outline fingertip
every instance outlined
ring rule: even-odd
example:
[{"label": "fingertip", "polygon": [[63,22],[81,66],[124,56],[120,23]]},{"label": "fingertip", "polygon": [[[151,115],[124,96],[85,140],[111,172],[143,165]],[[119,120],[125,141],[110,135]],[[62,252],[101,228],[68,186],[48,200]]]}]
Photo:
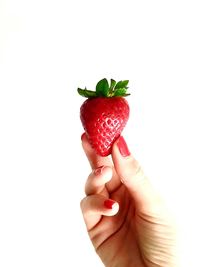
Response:
[{"label": "fingertip", "polygon": [[81,141],[83,141],[86,135],[85,132],[81,135]]},{"label": "fingertip", "polygon": [[86,133],[85,132],[81,135],[81,139],[82,143],[89,143]]},{"label": "fingertip", "polygon": [[112,159],[117,172],[125,172],[127,171],[127,167],[129,164],[129,167],[135,165],[136,160],[135,159],[131,153],[125,140],[123,136],[120,136],[115,142],[113,145],[112,150]]},{"label": "fingertip", "polygon": [[120,136],[117,141],[116,144],[119,151],[122,157],[127,157],[131,155],[130,151],[129,150],[128,146],[123,136]]},{"label": "fingertip", "polygon": [[[134,179],[134,178],[141,168],[140,164],[139,163],[129,151],[126,143],[125,142],[124,144],[125,140],[120,138],[114,145],[113,148],[112,157],[113,161],[116,171],[119,176],[122,183],[128,186],[130,182],[131,185]],[[120,148],[122,147],[120,146],[124,146],[124,148]]]},{"label": "fingertip", "polygon": [[84,150],[86,153],[90,153],[94,151],[93,150],[91,146],[87,137],[86,133],[84,132],[81,136],[82,146]]},{"label": "fingertip", "polygon": [[126,142],[124,137],[122,136],[120,136],[115,142],[113,145],[112,152],[112,154],[116,154],[121,157],[125,158],[129,158],[131,155],[131,153],[128,147],[127,142]]},{"label": "fingertip", "polygon": [[118,213],[119,209],[119,205],[118,202],[115,201],[111,199],[106,199],[104,202],[105,215],[110,216],[112,216]]},{"label": "fingertip", "polygon": [[104,207],[105,205],[106,209],[110,209],[115,208],[113,207],[117,204],[114,200],[110,199],[108,199],[104,201]]},{"label": "fingertip", "polygon": [[81,200],[80,206],[83,214],[84,218],[89,220],[91,219],[90,216],[93,215],[113,216],[118,213],[119,209],[119,203],[111,199],[107,199],[103,196],[98,194],[95,195],[88,196]]}]

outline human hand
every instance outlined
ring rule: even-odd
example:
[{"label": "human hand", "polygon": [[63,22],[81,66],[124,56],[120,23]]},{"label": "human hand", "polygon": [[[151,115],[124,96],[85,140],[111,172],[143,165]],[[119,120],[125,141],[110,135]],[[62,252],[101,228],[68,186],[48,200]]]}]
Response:
[{"label": "human hand", "polygon": [[176,249],[176,234],[175,225],[171,216],[163,200],[153,187],[148,179],[144,174],[139,164],[130,153],[123,137],[120,137],[113,146],[112,155],[112,160],[108,157],[101,157],[97,155],[91,147],[85,134],[82,137],[82,144],[93,171],[88,177],[85,188],[86,197],[81,202],[81,207],[89,236],[97,253],[106,267],[178,267]]}]

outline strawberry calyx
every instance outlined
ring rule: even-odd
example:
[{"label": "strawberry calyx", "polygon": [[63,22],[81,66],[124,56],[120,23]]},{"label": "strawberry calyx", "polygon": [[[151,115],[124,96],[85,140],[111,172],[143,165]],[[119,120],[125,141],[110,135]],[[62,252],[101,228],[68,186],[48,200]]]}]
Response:
[{"label": "strawberry calyx", "polygon": [[92,91],[87,89],[88,88],[83,89],[79,88],[77,90],[80,95],[87,98],[102,97],[117,97],[115,96],[121,97],[125,97],[129,95],[130,95],[127,91],[128,87],[127,86],[129,82],[129,80],[127,80],[116,82],[115,80],[111,79],[110,84],[109,86],[108,80],[104,78],[97,83],[96,87],[96,91]]}]

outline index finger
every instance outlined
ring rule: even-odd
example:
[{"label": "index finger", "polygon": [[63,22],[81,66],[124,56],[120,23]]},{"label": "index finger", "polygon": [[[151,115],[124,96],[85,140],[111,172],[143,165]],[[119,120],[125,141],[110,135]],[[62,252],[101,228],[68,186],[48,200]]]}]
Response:
[{"label": "index finger", "polygon": [[93,170],[98,168],[102,166],[107,166],[112,168],[113,170],[113,176],[111,180],[106,184],[106,187],[109,193],[111,193],[114,191],[120,186],[121,182],[115,170],[112,159],[108,156],[106,157],[102,157],[96,154],[95,150],[92,148],[85,133],[82,136],[82,145],[86,155]]},{"label": "index finger", "polygon": [[82,140],[82,145],[85,153],[87,157],[89,162],[92,169],[96,169],[102,166],[108,166],[112,167],[113,165],[111,159],[108,157],[102,157],[96,154],[95,150],[92,148],[85,133],[84,133],[81,138]]}]

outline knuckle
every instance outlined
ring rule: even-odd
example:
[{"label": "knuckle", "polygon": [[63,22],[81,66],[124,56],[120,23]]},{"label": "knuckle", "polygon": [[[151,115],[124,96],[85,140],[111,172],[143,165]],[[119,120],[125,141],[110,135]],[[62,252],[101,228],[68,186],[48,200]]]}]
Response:
[{"label": "knuckle", "polygon": [[138,183],[143,183],[146,179],[145,175],[144,174],[143,170],[141,166],[135,159],[131,159],[131,160],[127,166],[121,171],[120,176],[121,181],[126,184],[133,183],[133,182],[137,184]]}]

